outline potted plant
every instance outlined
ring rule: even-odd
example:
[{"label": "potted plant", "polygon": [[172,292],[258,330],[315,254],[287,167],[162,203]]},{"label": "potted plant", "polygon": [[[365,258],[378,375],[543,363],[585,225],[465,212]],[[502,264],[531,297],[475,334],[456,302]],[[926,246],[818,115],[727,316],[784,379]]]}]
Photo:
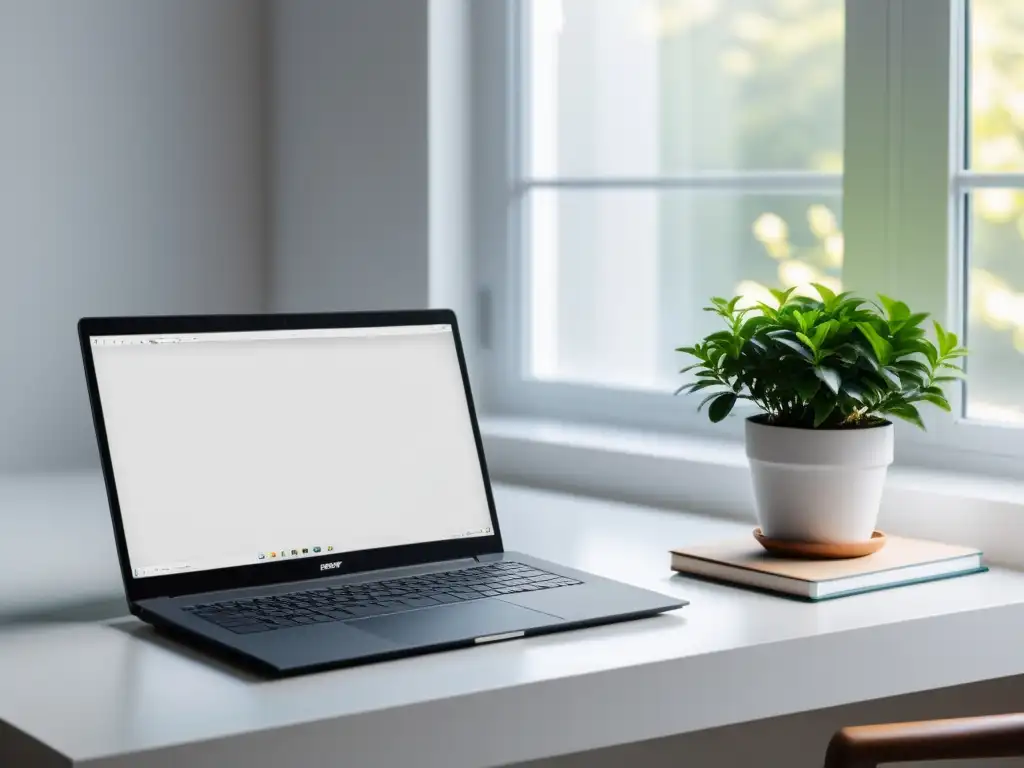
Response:
[{"label": "potted plant", "polygon": [[955,360],[967,354],[955,335],[934,322],[936,343],[930,342],[921,326],[929,315],[914,312],[904,303],[880,295],[878,304],[815,284],[819,299],[793,295],[793,290],[772,292],[779,306],[762,303],[740,309],[738,299],[714,298],[705,310],[719,315],[727,326],[692,346],[677,349],[698,360],[681,371],[696,371],[695,380],[676,391],[702,394],[712,423],[722,421],[739,401],[750,401],[762,411],[746,421],[746,451],[750,462],[759,523],[764,537],[818,543],[855,543],[870,539],[875,529],[886,471],[893,458],[893,426],[887,417],[897,417],[924,429],[918,406],[925,403],[950,411],[942,386],[962,375]]}]

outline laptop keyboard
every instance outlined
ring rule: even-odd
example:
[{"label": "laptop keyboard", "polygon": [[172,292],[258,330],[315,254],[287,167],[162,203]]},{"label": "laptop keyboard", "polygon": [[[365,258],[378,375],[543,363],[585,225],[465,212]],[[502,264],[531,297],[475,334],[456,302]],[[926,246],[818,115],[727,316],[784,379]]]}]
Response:
[{"label": "laptop keyboard", "polygon": [[233,600],[185,607],[185,611],[238,634],[249,634],[310,624],[342,621],[445,604],[580,584],[582,582],[513,562],[502,562],[482,566],[382,581],[358,583],[257,598]]}]

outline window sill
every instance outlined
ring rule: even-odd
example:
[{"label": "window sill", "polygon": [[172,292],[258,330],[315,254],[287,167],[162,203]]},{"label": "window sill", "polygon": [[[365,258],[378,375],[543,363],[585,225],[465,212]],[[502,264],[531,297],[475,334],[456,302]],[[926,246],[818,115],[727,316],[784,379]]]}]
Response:
[{"label": "window sill", "polygon": [[[523,418],[485,417],[481,421],[490,472],[496,480],[697,512],[754,522],[754,507],[744,448],[739,442]],[[1024,567],[1024,482],[898,466],[891,468],[882,504],[880,524],[887,532],[980,547],[992,563]]]}]

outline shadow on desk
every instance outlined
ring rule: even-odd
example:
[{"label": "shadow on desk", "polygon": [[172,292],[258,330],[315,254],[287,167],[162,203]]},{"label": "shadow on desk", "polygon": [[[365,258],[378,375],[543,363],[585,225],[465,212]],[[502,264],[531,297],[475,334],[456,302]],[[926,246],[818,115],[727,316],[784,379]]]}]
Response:
[{"label": "shadow on desk", "polygon": [[266,682],[269,680],[246,670],[215,650],[208,650],[195,647],[186,640],[177,637],[143,622],[130,617],[126,617],[107,623],[109,627],[129,635],[138,642],[149,643],[181,658],[207,667],[233,677],[241,682],[252,683]]},{"label": "shadow on desk", "polygon": [[64,604],[56,603],[42,607],[8,606],[0,599],[0,628],[16,625],[103,621],[125,616],[128,612],[127,603],[122,596]]}]

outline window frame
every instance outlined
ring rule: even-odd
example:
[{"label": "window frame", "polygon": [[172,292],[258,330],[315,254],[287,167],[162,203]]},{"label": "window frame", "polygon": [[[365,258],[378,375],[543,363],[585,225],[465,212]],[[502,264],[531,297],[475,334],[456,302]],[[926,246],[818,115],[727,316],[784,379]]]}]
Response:
[{"label": "window frame", "polygon": [[[963,24],[966,17],[966,0],[846,0],[844,122],[843,225],[845,242],[844,287],[864,293],[888,293],[928,312],[964,338],[966,299],[963,210],[958,204],[964,191],[977,186],[1024,185],[1024,175],[980,174],[963,171],[963,133],[965,109]],[[487,371],[485,386],[487,410],[496,414],[741,439],[743,418],[713,425],[687,401],[671,401],[665,392],[615,389],[594,384],[539,381],[526,377],[529,264],[523,249],[523,164],[525,141],[520,106],[528,101],[522,74],[524,47],[522,0],[473,4],[474,236],[480,293],[490,318],[482,354]],[[1024,451],[1024,429],[963,419],[963,387],[950,387],[953,415],[926,409],[927,433],[898,423],[897,460],[902,463],[991,474],[1019,475]],[[789,190],[824,180],[825,173],[809,181],[803,173],[742,172],[658,178],[655,188],[717,188]],[[600,177],[593,179],[531,179],[527,186],[566,188],[653,188],[648,180]]]}]

